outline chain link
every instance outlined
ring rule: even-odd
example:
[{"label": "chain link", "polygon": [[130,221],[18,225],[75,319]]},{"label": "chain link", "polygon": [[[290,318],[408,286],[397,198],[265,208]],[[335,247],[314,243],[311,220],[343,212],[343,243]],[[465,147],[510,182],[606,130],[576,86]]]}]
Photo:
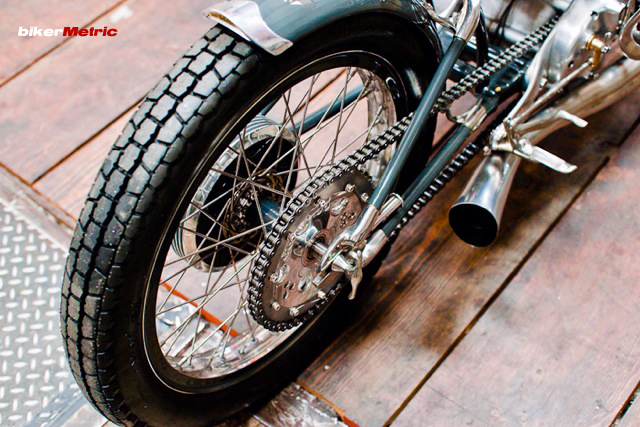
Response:
[{"label": "chain link", "polygon": [[312,180],[302,191],[289,202],[283,214],[280,215],[272,230],[258,250],[258,256],[250,273],[248,306],[251,314],[256,321],[267,329],[274,331],[282,331],[293,328],[314,316],[340,289],[342,283],[329,291],[324,298],[307,311],[290,321],[276,322],[267,317],[262,305],[264,284],[271,261],[278,247],[289,233],[289,228],[293,223],[297,215],[301,214],[304,206],[313,201],[319,192],[339,178],[375,157],[392,144],[398,141],[404,133],[409,125],[413,116],[413,112],[382,134],[364,145],[355,152],[330,168],[328,171]]},{"label": "chain link", "polygon": [[[309,182],[306,187],[291,200],[258,250],[257,257],[249,277],[248,305],[251,315],[260,325],[272,331],[284,331],[300,325],[315,316],[336,295],[344,283],[339,283],[311,308],[292,320],[277,322],[270,319],[266,316],[263,306],[263,298],[264,282],[273,257],[278,247],[289,233],[289,228],[300,213],[305,205],[312,202],[320,191],[340,177],[363,165],[393,144],[399,142],[412,120],[413,112],[379,136],[365,144],[355,152],[330,168],[328,171]],[[552,30],[558,19],[554,18],[520,42],[510,47],[496,57],[464,78],[460,82],[440,96],[436,102],[432,114],[447,111],[453,102],[515,61],[544,40]],[[486,143],[492,130],[501,122],[497,119],[479,138],[467,145],[430,185],[408,212],[394,230],[390,238],[395,238],[401,229],[465,166],[476,156]]]},{"label": "chain link", "polygon": [[436,102],[433,111],[439,113],[443,113],[448,110],[451,104],[498,72],[524,55],[530,50],[545,40],[557,23],[558,17],[555,17],[521,41],[511,46],[502,52],[496,57],[490,60],[483,66],[476,69],[470,74],[466,76],[454,86],[442,94]]}]

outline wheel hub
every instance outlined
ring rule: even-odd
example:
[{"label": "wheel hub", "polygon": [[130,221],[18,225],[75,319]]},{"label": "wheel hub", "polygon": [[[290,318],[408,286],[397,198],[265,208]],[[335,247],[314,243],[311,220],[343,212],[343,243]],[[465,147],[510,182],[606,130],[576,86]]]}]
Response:
[{"label": "wheel hub", "polygon": [[267,272],[262,302],[265,315],[271,320],[277,322],[286,322],[301,316],[326,297],[328,293],[339,285],[343,273],[330,270],[323,272],[320,268],[321,253],[318,248],[328,246],[342,231],[356,222],[366,205],[366,201],[373,190],[369,177],[365,173],[355,170],[351,173],[346,174],[319,192],[313,200],[308,200],[289,228],[288,236],[278,244],[273,261]]},{"label": "wheel hub", "polygon": [[[171,246],[178,255],[186,258],[192,266],[202,271],[219,270],[228,266],[232,261],[241,259],[253,251],[260,242],[263,231],[260,227],[263,219],[262,211],[264,203],[279,204],[283,200],[281,195],[294,187],[297,174],[293,173],[288,186],[280,172],[288,171],[296,166],[294,153],[295,137],[290,130],[263,116],[258,116],[249,123],[244,134],[236,137],[210,170],[207,176],[197,190],[189,205]],[[291,151],[289,155],[285,156],[270,170],[260,170],[262,165],[272,165],[276,156],[280,153]],[[233,238],[233,246],[220,246],[207,251],[212,242]],[[281,144],[278,150],[268,150],[275,138],[279,139]]]}]

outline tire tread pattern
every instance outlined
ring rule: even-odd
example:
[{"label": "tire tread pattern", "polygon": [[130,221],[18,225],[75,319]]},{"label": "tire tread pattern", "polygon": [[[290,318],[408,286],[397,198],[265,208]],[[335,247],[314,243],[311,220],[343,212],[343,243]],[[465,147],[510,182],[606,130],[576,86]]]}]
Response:
[{"label": "tire tread pattern", "polygon": [[114,309],[118,304],[118,287],[123,285],[122,272],[136,237],[145,226],[145,217],[153,206],[154,195],[169,180],[173,168],[187,153],[192,138],[222,105],[225,96],[236,87],[258,61],[257,54],[251,46],[222,27],[214,27],[187,52],[148,94],[112,148],[96,178],[76,227],[64,273],[61,308],[61,327],[64,344],[73,375],[88,400],[111,421],[121,425],[142,426],[146,424],[132,413],[123,399],[113,365],[113,343]]}]

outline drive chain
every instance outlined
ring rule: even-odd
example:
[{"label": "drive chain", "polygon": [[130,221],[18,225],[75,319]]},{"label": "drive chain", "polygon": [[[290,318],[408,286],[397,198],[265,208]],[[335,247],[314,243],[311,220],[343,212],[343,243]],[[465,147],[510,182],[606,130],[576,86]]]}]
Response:
[{"label": "drive chain", "polygon": [[433,112],[442,113],[446,112],[450,108],[451,104],[479,85],[485,82],[499,71],[516,61],[545,40],[557,23],[558,17],[552,19],[521,41],[511,46],[489,61],[466,76],[455,85],[440,96],[434,105]]},{"label": "drive chain", "polygon": [[[277,248],[288,235],[289,228],[305,206],[313,202],[319,192],[337,179],[356,168],[362,167],[367,161],[375,157],[388,147],[400,141],[414,116],[412,112],[382,134],[367,143],[324,173],[310,181],[289,203],[258,250],[250,275],[248,305],[251,315],[259,324],[272,331],[284,331],[297,326],[311,319],[336,295],[343,285],[341,281],[310,309],[289,321],[277,322],[268,318],[263,307],[263,290],[268,271]],[[558,21],[554,18],[521,41],[513,45],[483,66],[478,68],[440,96],[435,104],[431,115],[447,111],[452,103],[524,55],[531,49],[541,43],[549,34]],[[404,217],[389,237],[394,238],[405,225],[465,166],[486,146],[491,131],[499,124],[497,120],[479,136],[466,146],[429,186]]]}]

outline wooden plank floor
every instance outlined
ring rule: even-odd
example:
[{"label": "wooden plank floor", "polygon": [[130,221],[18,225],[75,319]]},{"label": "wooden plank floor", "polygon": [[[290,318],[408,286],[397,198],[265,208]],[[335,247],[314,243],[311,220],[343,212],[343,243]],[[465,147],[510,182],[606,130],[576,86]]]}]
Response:
[{"label": "wooden plank floor", "polygon": [[0,109],[0,160],[30,184],[41,177],[138,102],[172,64],[210,25],[199,14],[210,2],[206,0],[176,0],[159,7],[155,0],[130,0],[95,22],[96,27],[107,26],[118,29],[118,36],[89,38],[76,37],[51,52],[5,85],[0,92],[0,105],[11,107]]},{"label": "wooden plank floor", "polygon": [[636,287],[640,284],[640,264],[636,261],[640,250],[640,215],[637,198],[640,194],[640,146],[631,142],[640,142],[640,128],[628,141],[584,192],[487,311],[406,407],[393,425],[423,425],[418,420],[427,418],[437,425],[471,425],[499,424],[514,425],[535,421],[542,413],[547,425],[608,425],[613,422],[640,379],[640,295]]},{"label": "wooden plank floor", "polygon": [[60,34],[52,37],[33,37],[25,36],[17,37],[19,27],[29,30],[33,27],[48,29],[53,28],[62,28],[66,26],[77,26],[81,28],[89,26],[103,15],[109,12],[123,0],[105,0],[98,2],[89,2],[78,0],[52,0],[45,2],[38,0],[25,0],[18,2],[0,2],[0,12],[3,18],[0,22],[0,40],[2,40],[3,54],[0,58],[0,86],[16,75],[23,71],[51,51],[69,39]]},{"label": "wooden plank floor", "polygon": [[[537,166],[527,164],[517,179],[505,217],[500,240],[489,249],[479,250],[468,247],[455,237],[447,224],[446,210],[460,192],[463,180],[452,183],[415,222],[394,248],[391,259],[382,270],[373,290],[356,310],[359,320],[319,358],[302,377],[302,382],[334,402],[340,402],[342,408],[360,425],[382,425],[393,419],[416,390],[424,384],[468,330],[480,318],[499,292],[510,283],[513,274],[523,263],[600,169],[610,148],[602,141],[611,140],[618,143],[614,135],[621,122],[607,126],[608,115],[601,115],[592,122],[601,132],[563,132],[557,136],[565,143],[553,145],[555,152],[581,166],[577,172],[568,176],[553,174]],[[618,117],[624,117],[625,105],[619,105]],[[627,122],[634,122],[637,117],[629,117]]]},{"label": "wooden plank floor", "polygon": [[[487,250],[468,248],[451,233],[445,215],[471,170],[465,171],[407,227],[373,284],[353,303],[347,330],[300,376],[297,383],[344,417],[345,422],[360,426],[405,425],[427,426],[488,425],[640,425],[640,401],[635,402],[640,376],[639,281],[640,217],[637,206],[640,195],[640,107],[640,92],[591,119],[585,130],[565,129],[545,142],[549,149],[579,166],[576,172],[567,176],[551,173],[540,166],[525,164],[516,180],[498,242]],[[16,17],[0,24],[3,40],[0,79],[0,165],[67,223],[79,214],[85,196],[106,153],[143,95],[169,66],[209,26],[197,13],[210,3],[205,0],[168,2],[160,8],[151,0],[113,0],[89,4],[75,1],[46,3],[51,20],[21,20],[33,1],[14,6],[0,5],[6,16]],[[22,39],[16,36],[18,26],[91,25],[117,27],[120,35],[112,39]],[[273,402],[244,424],[257,426],[278,425]]]}]

